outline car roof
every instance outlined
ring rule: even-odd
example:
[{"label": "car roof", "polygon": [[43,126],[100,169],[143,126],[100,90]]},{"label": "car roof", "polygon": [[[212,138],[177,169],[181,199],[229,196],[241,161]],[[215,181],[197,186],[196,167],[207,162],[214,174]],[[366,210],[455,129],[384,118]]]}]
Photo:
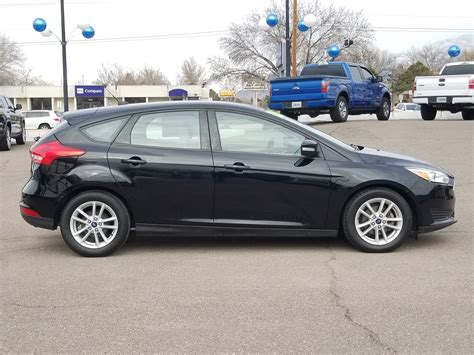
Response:
[{"label": "car roof", "polygon": [[169,109],[173,110],[186,109],[195,109],[199,110],[212,109],[221,109],[243,111],[241,112],[266,113],[263,109],[245,104],[234,103],[215,101],[170,101],[151,103],[145,103],[129,104],[117,106],[110,106],[72,111],[65,113],[62,117],[72,125],[74,125],[85,120],[95,117],[98,119],[109,117],[115,117],[156,110]]}]

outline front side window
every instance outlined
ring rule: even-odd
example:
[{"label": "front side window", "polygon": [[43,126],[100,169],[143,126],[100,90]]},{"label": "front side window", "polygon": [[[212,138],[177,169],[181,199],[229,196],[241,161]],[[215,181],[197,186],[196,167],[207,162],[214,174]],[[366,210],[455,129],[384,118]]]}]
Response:
[{"label": "front side window", "polygon": [[365,68],[361,67],[361,69],[360,67],[361,73],[363,80],[372,80],[373,78],[373,76],[370,72],[370,71]]},{"label": "front side window", "polygon": [[301,145],[305,138],[304,136],[277,124],[251,116],[241,114],[226,112],[216,112],[216,116],[220,138],[222,150],[226,151],[269,154],[294,155],[299,155]]},{"label": "front side window", "polygon": [[180,112],[164,112],[147,114],[140,116],[133,128],[131,134],[131,144],[138,145],[167,148],[196,149],[201,149],[200,126],[199,111],[182,111]]}]

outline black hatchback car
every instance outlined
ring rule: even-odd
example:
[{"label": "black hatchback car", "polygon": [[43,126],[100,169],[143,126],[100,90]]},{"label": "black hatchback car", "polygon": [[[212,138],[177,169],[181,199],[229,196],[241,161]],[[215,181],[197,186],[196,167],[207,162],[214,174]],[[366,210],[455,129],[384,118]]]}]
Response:
[{"label": "black hatchback car", "polygon": [[343,233],[357,249],[369,252],[386,252],[397,248],[409,234],[438,230],[454,223],[454,177],[445,170],[412,158],[355,145],[348,145],[306,125],[250,106],[213,102],[171,102],[154,104],[138,104],[109,108],[90,109],[65,114],[63,122],[31,147],[31,177],[23,189],[20,210],[25,221],[37,227],[55,229],[59,226],[64,240],[71,249],[84,256],[103,256],[111,253],[123,245],[132,231],[139,235],[162,234],[168,235],[245,236],[336,236]]}]

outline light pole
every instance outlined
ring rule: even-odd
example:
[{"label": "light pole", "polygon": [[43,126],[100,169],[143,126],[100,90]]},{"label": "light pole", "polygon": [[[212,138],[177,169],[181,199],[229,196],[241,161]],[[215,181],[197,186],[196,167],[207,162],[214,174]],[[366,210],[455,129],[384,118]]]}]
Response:
[{"label": "light pole", "polygon": [[68,92],[67,67],[67,53],[66,48],[69,40],[76,29],[78,28],[82,31],[82,35],[86,38],[89,39],[93,37],[95,33],[94,28],[88,24],[77,25],[71,34],[69,39],[66,38],[65,25],[64,0],[60,0],[61,24],[61,39],[56,34],[49,30],[47,30],[47,24],[45,20],[41,18],[36,18],[33,22],[33,26],[34,30],[40,33],[45,37],[48,37],[52,35],[56,38],[61,45],[62,49],[63,82],[63,92],[64,112],[69,111]]}]

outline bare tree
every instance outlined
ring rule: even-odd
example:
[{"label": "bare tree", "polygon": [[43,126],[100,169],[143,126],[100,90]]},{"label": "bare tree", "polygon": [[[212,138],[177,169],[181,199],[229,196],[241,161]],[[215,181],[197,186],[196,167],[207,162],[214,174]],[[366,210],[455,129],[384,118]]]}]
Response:
[{"label": "bare tree", "polygon": [[408,51],[403,54],[408,60],[410,64],[414,64],[418,62],[429,68],[433,72],[438,72],[443,66],[448,61],[446,53],[446,49],[444,45],[440,43],[430,43],[418,48],[413,47]]},{"label": "bare tree", "polygon": [[116,63],[114,65],[108,66],[104,64],[98,69],[96,83],[110,85],[168,85],[169,82],[165,75],[158,69],[151,68],[146,66],[136,72],[132,70],[126,70]]},{"label": "bare tree", "polygon": [[354,49],[354,50],[342,54],[340,59],[343,60],[358,63],[362,63],[368,67],[375,75],[381,75],[387,80],[392,80],[395,75],[398,66],[397,59],[397,55],[386,50],[382,50],[374,46],[369,46],[364,48],[360,47]]},{"label": "bare tree", "polygon": [[177,84],[184,84],[193,85],[202,84],[207,81],[206,74],[206,69],[195,61],[194,57],[190,57],[189,59],[185,59],[181,67],[181,73],[178,77]]},{"label": "bare tree", "polygon": [[13,42],[9,38],[4,35],[0,35],[0,85],[17,85],[17,75],[18,71],[22,69],[24,62],[24,57],[22,52],[20,48]]},{"label": "bare tree", "polygon": [[[284,21],[280,21],[278,25],[272,28],[265,29],[259,28],[260,14],[255,11],[248,15],[242,24],[232,24],[229,29],[229,35],[219,40],[221,49],[225,52],[226,57],[214,57],[209,59],[212,71],[212,79],[219,80],[224,78],[235,77],[245,82],[252,81],[266,82],[269,77],[279,75],[279,69],[277,65],[277,49],[285,35]],[[322,6],[318,0],[307,2],[300,2],[298,12],[302,14],[313,13],[319,20],[317,25],[305,32],[299,32],[297,40],[297,66],[298,70],[304,65],[310,63],[316,63],[327,58],[326,51],[327,47],[332,44],[342,44],[347,37],[354,41],[354,45],[346,50],[348,53],[368,46],[372,41],[374,36],[371,27],[362,12],[355,12],[341,7],[329,6]],[[274,1],[270,7],[265,9],[266,13],[272,12],[276,13],[280,19],[284,19],[284,9],[279,2]]]}]

